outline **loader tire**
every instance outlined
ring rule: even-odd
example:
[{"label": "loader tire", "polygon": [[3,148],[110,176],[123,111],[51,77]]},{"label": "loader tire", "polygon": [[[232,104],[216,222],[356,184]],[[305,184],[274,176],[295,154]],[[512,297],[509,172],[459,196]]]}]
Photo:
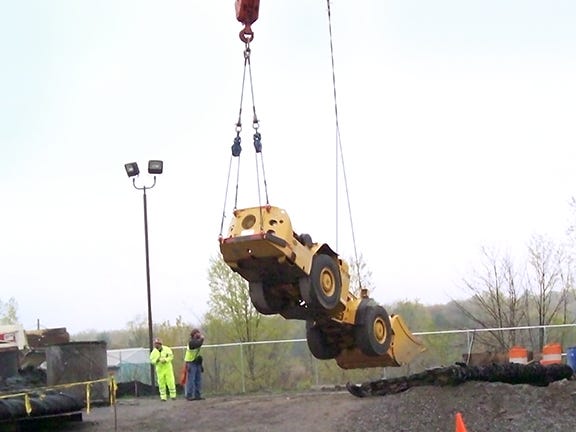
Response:
[{"label": "loader tire", "polygon": [[339,354],[340,350],[338,347],[329,341],[326,335],[320,328],[312,322],[314,321],[306,320],[306,337],[309,350],[314,357],[320,360],[325,360],[334,359]]},{"label": "loader tire", "polygon": [[369,356],[378,356],[386,353],[390,347],[392,339],[392,330],[389,316],[384,307],[376,304],[370,304],[360,310],[361,315],[359,320],[360,324],[356,328],[355,337],[358,346],[363,353]]},{"label": "loader tire", "polygon": [[314,256],[310,276],[310,299],[313,307],[318,307],[331,312],[339,303],[342,291],[341,280],[338,266],[336,262],[331,256],[322,254]]},{"label": "loader tire", "polygon": [[271,315],[279,313],[287,307],[287,300],[273,295],[263,282],[249,282],[249,293],[251,301],[257,311],[264,315]]}]

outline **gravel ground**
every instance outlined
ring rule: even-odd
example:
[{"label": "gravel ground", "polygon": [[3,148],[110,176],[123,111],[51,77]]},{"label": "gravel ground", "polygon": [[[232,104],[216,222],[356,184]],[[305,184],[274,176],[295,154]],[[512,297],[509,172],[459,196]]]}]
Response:
[{"label": "gravel ground", "polygon": [[343,432],[384,431],[387,425],[396,432],[439,431],[447,431],[454,430],[456,412],[461,412],[469,432],[517,432],[571,431],[576,429],[576,381],[563,380],[551,384],[547,387],[538,387],[527,385],[514,385],[499,383],[487,383],[471,382],[455,387],[417,387],[397,395],[370,398],[360,412],[350,413],[339,430]]},{"label": "gravel ground", "polygon": [[400,394],[357,399],[345,391],[323,391],[297,394],[251,395],[208,398],[202,401],[189,402],[182,399],[163,403],[156,398],[121,399],[115,411],[109,407],[93,408],[90,413],[84,413],[82,423],[69,425],[66,431],[101,432],[119,431],[128,432],[153,432],[167,430],[171,432],[248,431],[261,432],[265,431],[286,432],[300,431],[315,432],[325,431],[348,432],[382,431],[409,432],[454,431],[455,412],[461,412],[469,432],[513,432],[571,431],[576,429],[576,381],[562,380],[545,387],[491,383],[470,382],[454,387],[417,387]]}]

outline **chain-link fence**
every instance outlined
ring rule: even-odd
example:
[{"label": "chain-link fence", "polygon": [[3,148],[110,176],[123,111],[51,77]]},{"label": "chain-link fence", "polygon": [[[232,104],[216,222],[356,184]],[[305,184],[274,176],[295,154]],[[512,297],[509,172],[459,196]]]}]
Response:
[{"label": "chain-link fence", "polygon": [[[566,352],[569,347],[576,346],[576,324],[561,325],[443,331],[414,333],[423,343],[427,349],[410,364],[395,368],[378,368],[347,370],[341,369],[334,360],[318,360],[310,354],[305,339],[299,339],[211,345],[206,344],[202,347],[203,365],[203,393],[207,395],[232,394],[260,391],[276,392],[305,390],[316,387],[344,385],[348,382],[358,383],[370,380],[408,375],[430,368],[449,365],[458,362],[465,362],[475,353],[493,353],[495,361],[507,358],[508,350],[515,345],[519,345],[534,353],[534,359],[539,360],[540,343],[560,343]],[[136,379],[149,383],[149,364],[123,363],[117,364],[117,381]],[[174,369],[177,380],[184,364],[185,346],[172,347],[175,356]],[[142,348],[146,355],[149,350]]]}]

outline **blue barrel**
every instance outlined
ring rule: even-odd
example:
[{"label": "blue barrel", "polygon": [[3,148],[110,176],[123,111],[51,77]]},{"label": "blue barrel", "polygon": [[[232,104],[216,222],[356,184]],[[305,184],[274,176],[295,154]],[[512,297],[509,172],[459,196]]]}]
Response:
[{"label": "blue barrel", "polygon": [[567,363],[576,373],[576,345],[575,347],[571,347],[567,348]]}]

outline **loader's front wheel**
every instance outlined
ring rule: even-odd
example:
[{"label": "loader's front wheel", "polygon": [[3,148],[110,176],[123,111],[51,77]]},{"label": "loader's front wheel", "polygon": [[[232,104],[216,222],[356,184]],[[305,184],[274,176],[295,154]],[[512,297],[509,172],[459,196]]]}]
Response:
[{"label": "loader's front wheel", "polygon": [[249,282],[249,294],[253,305],[258,312],[265,315],[271,315],[280,313],[287,305],[287,300],[283,298],[274,295],[269,288],[270,287],[265,286],[263,282]]},{"label": "loader's front wheel", "polygon": [[334,259],[328,255],[322,254],[314,256],[310,276],[311,289],[310,290],[310,299],[313,306],[319,306],[324,309],[330,311],[334,309],[338,304],[340,300],[342,290],[341,281],[338,265]]},{"label": "loader's front wheel", "polygon": [[326,334],[320,328],[312,322],[314,321],[306,320],[306,333],[307,343],[310,351],[315,358],[322,360],[334,359],[340,352],[339,348],[327,338]]},{"label": "loader's front wheel", "polygon": [[359,311],[361,315],[359,320],[360,324],[356,329],[356,340],[359,347],[363,353],[369,356],[378,356],[387,352],[390,347],[392,339],[392,330],[389,316],[385,309],[379,305],[374,304],[367,306]]}]

